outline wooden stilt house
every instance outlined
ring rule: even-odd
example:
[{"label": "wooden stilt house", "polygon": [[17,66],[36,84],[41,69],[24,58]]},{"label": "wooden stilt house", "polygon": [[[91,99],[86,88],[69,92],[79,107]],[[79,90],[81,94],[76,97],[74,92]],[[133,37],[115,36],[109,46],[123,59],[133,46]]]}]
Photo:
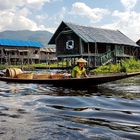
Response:
[{"label": "wooden stilt house", "polygon": [[39,63],[40,61],[40,48],[44,47],[43,46],[40,42],[30,41],[17,40],[5,39],[0,39],[0,64],[9,64],[7,65],[14,64],[24,64]]},{"label": "wooden stilt house", "polygon": [[56,62],[57,58],[56,57],[56,50],[53,46],[53,48],[48,47],[50,48],[41,48],[40,51],[40,61],[43,63],[52,63]]},{"label": "wooden stilt house", "polygon": [[75,60],[81,57],[85,58],[88,62],[88,66],[91,67],[97,67],[103,65],[104,65],[110,62],[114,62],[114,63],[123,58],[137,57],[139,56],[140,48],[135,42],[130,39],[125,35],[119,31],[117,30],[112,30],[97,28],[83,26],[77,25],[70,23],[64,22],[62,21],[58,28],[52,37],[49,42],[49,44],[55,44],[56,46],[56,53],[58,60],[63,60],[68,61],[73,64]]}]

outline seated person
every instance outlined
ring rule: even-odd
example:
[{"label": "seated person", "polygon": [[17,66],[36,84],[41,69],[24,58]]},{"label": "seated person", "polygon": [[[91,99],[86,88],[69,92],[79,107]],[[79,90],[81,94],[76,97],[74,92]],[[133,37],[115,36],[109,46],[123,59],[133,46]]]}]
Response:
[{"label": "seated person", "polygon": [[77,63],[77,65],[73,68],[72,73],[72,78],[79,78],[88,77],[86,73],[86,71],[85,67],[84,67],[87,62],[85,59],[81,58],[76,61]]}]

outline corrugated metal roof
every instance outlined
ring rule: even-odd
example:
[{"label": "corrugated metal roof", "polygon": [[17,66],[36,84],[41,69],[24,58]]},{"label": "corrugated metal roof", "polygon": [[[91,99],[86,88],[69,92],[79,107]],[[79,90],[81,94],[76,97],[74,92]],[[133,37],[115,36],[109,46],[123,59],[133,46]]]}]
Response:
[{"label": "corrugated metal roof", "polygon": [[20,46],[29,47],[33,47],[42,48],[43,46],[40,42],[34,41],[28,41],[18,40],[4,39],[0,39],[0,45],[3,46],[17,46],[22,47]]},{"label": "corrugated metal roof", "polygon": [[77,25],[69,23],[65,23],[68,27],[72,29],[77,35],[81,37],[84,41],[89,42],[97,42],[104,43],[121,44],[135,46],[137,46],[137,44],[125,35],[118,30],[114,30],[106,29],[99,28],[89,27]]},{"label": "corrugated metal roof", "polygon": [[119,44],[133,46],[138,46],[135,42],[122,33],[118,30],[113,30],[98,28],[82,26],[70,23],[64,22],[62,22],[49,42],[49,44],[53,44],[55,41],[55,39],[60,32],[62,31],[63,27],[67,26],[68,27],[76,34],[86,42],[90,42],[93,43],[95,42],[100,43],[104,43]]}]

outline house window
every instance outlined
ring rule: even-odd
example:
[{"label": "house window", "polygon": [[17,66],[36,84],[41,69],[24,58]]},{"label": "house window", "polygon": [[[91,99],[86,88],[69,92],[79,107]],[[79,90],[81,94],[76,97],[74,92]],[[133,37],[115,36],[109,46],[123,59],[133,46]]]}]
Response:
[{"label": "house window", "polygon": [[106,46],[107,52],[111,51],[111,46],[109,45]]},{"label": "house window", "polygon": [[74,49],[74,41],[72,40],[68,40],[66,43],[66,48],[67,50],[71,50]]},{"label": "house window", "polygon": [[20,55],[23,55],[23,52],[20,52]]},{"label": "house window", "polygon": [[24,52],[24,55],[28,55],[28,52]]},{"label": "house window", "polygon": [[12,51],[11,54],[14,55],[15,55],[15,52]]},{"label": "house window", "polygon": [[23,55],[27,55],[27,52],[20,52],[20,55],[25,56]]},{"label": "house window", "polygon": [[35,49],[34,54],[38,54],[38,50],[36,50]]},{"label": "house window", "polygon": [[119,55],[123,55],[124,53],[124,47],[122,46],[115,45],[117,46],[115,46],[116,50],[116,54]]}]

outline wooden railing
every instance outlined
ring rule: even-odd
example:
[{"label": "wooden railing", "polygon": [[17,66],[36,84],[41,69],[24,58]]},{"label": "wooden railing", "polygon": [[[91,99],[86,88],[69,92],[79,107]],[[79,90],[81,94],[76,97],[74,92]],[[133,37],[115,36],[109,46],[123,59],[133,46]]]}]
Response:
[{"label": "wooden railing", "polygon": [[113,61],[115,57],[115,51],[110,51],[103,54],[100,54],[100,55],[96,57],[96,66],[99,66],[104,65],[108,63]]},{"label": "wooden railing", "polygon": [[33,54],[27,55],[23,55],[13,54],[15,55],[9,54],[11,55],[6,55],[3,57],[12,58],[26,58],[35,59],[39,59],[40,57],[40,55],[38,54]]}]

